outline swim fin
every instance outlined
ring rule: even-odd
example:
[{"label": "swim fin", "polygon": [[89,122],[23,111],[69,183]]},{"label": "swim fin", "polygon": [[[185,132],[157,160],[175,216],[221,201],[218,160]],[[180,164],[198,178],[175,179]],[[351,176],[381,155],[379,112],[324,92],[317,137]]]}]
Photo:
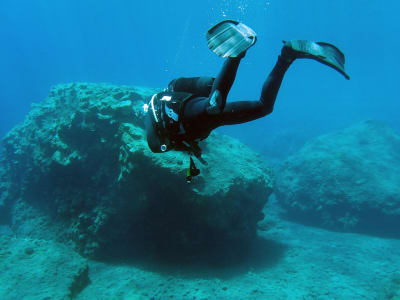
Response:
[{"label": "swim fin", "polygon": [[248,48],[254,45],[257,39],[256,33],[250,28],[243,24],[233,20],[225,20],[210,28],[207,33],[206,38],[208,43],[208,47],[215,53],[219,56],[226,58],[227,57],[235,58],[236,57],[242,57]]},{"label": "swim fin", "polygon": [[350,79],[349,75],[345,72],[344,68],[345,58],[343,53],[335,46],[331,44],[323,42],[316,42],[304,40],[293,40],[287,42],[283,40],[284,46],[282,50],[282,55],[291,57],[292,59],[299,58],[308,58],[316,60],[320,62],[333,68],[345,76],[346,79]]}]

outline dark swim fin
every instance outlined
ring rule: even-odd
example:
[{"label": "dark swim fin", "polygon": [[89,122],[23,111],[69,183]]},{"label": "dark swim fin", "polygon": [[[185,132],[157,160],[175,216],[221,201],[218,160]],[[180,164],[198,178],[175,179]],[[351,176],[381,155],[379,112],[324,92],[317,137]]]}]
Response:
[{"label": "dark swim fin", "polygon": [[350,79],[349,75],[345,72],[344,68],[345,58],[343,53],[335,46],[331,44],[323,42],[315,42],[304,40],[293,40],[288,42],[282,41],[284,42],[284,46],[282,50],[282,54],[294,58],[308,58],[316,60],[320,62],[333,68],[345,76],[346,79]]},{"label": "dark swim fin", "polygon": [[227,57],[239,57],[243,56],[247,49],[254,45],[257,39],[256,33],[252,29],[245,25],[236,21],[232,20],[226,20],[217,24],[208,30],[206,36],[209,48],[215,53],[219,56],[226,58]]}]

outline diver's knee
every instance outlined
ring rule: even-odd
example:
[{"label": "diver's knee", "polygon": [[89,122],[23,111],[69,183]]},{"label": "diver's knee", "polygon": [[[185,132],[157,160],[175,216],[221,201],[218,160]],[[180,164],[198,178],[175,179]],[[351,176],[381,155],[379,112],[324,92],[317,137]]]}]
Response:
[{"label": "diver's knee", "polygon": [[212,115],[216,114],[220,114],[223,111],[225,102],[224,99],[219,90],[216,89],[210,96],[209,99],[209,101],[207,109],[206,109],[208,114],[212,114]]},{"label": "diver's knee", "polygon": [[264,116],[268,115],[272,113],[274,108],[273,106],[264,106],[263,109],[263,116]]}]

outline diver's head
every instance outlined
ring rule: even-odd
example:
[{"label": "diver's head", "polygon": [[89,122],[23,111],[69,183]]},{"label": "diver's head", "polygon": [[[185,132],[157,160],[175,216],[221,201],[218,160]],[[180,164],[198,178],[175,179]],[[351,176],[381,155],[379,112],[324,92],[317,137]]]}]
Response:
[{"label": "diver's head", "polygon": [[162,134],[160,129],[154,119],[150,110],[146,113],[145,118],[145,126],[147,141],[149,147],[152,152],[157,153],[162,153],[168,151],[172,149],[171,144],[168,138]]}]

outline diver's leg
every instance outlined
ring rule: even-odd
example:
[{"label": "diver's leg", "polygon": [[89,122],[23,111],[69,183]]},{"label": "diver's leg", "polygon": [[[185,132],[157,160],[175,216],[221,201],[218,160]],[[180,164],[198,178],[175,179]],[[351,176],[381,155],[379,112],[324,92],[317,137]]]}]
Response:
[{"label": "diver's leg", "polygon": [[306,51],[299,46],[299,41],[295,42],[285,43],[283,48],[276,64],[263,85],[259,101],[243,101],[233,102],[226,104],[226,98],[235,78],[237,69],[240,62],[240,58],[234,59],[227,59],[218,77],[215,81],[209,98],[202,98],[195,102],[190,101],[185,109],[184,118],[191,124],[199,129],[203,128],[210,131],[220,126],[244,123],[266,116],[272,112],[278,92],[285,74],[293,61],[298,58],[310,58],[315,59],[335,68],[348,78],[348,76],[343,70],[344,57],[339,50],[332,45],[324,43],[318,43],[319,47],[328,47],[335,56],[339,57],[335,63],[328,63],[308,50]]},{"label": "diver's leg", "polygon": [[208,132],[220,126],[227,125],[238,124],[254,120],[262,117],[272,112],[275,101],[285,73],[294,59],[284,55],[280,55],[276,64],[263,85],[259,101],[247,101],[229,102],[225,106],[226,98],[234,80],[239,61],[230,59],[226,61],[223,68],[214,83],[212,91],[219,91],[223,92],[224,106],[224,110],[219,113],[210,113],[210,98],[198,97],[187,102],[184,109],[183,119],[186,129],[197,132]]},{"label": "diver's leg", "polygon": [[225,61],[221,70],[216,78],[213,83],[210,94],[208,98],[201,97],[195,98],[195,101],[191,100],[186,104],[183,113],[185,121],[192,123],[197,122],[197,118],[203,118],[207,115],[215,115],[221,113],[224,109],[227,97],[235,79],[238,67],[241,59],[244,55],[239,58],[227,58]]},{"label": "diver's leg", "polygon": [[244,57],[245,53],[241,57],[233,58],[227,58],[224,63],[222,68],[215,80],[212,87],[209,97],[209,105],[206,109],[207,113],[211,115],[216,115],[221,113],[224,109],[226,102],[228,94],[231,88],[236,77],[236,74],[242,57]]},{"label": "diver's leg", "polygon": [[284,55],[280,55],[273,69],[267,78],[263,85],[260,98],[258,101],[240,101],[227,103],[223,112],[214,119],[214,123],[215,127],[226,125],[238,124],[251,121],[265,116],[269,114],[273,111],[274,104],[283,79],[286,72],[294,59]]}]

